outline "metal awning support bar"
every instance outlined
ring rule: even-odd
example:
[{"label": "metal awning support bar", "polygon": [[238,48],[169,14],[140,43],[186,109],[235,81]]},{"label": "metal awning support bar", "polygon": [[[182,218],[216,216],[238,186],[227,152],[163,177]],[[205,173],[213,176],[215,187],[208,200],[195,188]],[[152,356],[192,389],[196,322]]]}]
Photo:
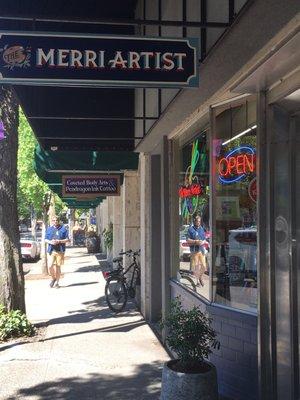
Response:
[{"label": "metal awning support bar", "polygon": [[219,22],[205,22],[183,21],[165,20],[127,19],[113,19],[109,18],[101,19],[94,20],[90,19],[83,20],[74,18],[70,19],[64,19],[37,17],[34,18],[29,16],[27,17],[16,16],[6,15],[7,16],[1,15],[0,20],[27,21],[33,22],[58,23],[63,23],[101,25],[141,26],[167,26],[182,27],[205,28],[225,28],[231,25],[229,23]]},{"label": "metal awning support bar", "polygon": [[60,136],[62,137],[52,136],[39,136],[38,139],[41,140],[80,140],[80,141],[84,140],[97,141],[101,140],[108,141],[117,141],[130,140],[143,139],[143,137],[124,137],[126,138],[120,137],[66,137]]},{"label": "metal awning support bar", "polygon": [[104,173],[108,175],[111,174],[119,174],[124,172],[124,169],[116,170],[54,170],[46,169],[46,172],[53,173],[73,174],[78,174],[87,173],[92,174],[99,173],[103,174]]},{"label": "metal awning support bar", "polygon": [[27,119],[42,120],[69,120],[86,121],[84,120],[91,121],[98,121],[107,120],[112,121],[114,120],[119,121],[124,121],[145,120],[156,120],[160,117],[159,116],[155,117],[76,117],[68,116],[64,117],[48,116],[27,116]]}]

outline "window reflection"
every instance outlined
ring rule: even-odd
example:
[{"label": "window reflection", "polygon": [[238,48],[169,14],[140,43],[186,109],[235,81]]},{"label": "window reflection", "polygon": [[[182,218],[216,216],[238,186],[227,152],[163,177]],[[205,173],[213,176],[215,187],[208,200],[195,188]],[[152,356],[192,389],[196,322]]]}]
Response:
[{"label": "window reflection", "polygon": [[[206,132],[200,135],[191,143],[183,147],[180,152],[180,157],[181,161],[178,193],[179,195],[179,218],[180,222],[179,241],[179,262],[177,275],[177,279],[188,288],[208,298],[209,296],[209,264],[208,259],[210,244],[209,245],[210,235],[208,206],[209,194],[209,161],[208,146],[207,142],[208,138]],[[192,218],[197,215],[201,218],[199,227],[195,226],[196,222]]]},{"label": "window reflection", "polygon": [[255,102],[241,105],[221,112],[216,118],[216,131],[213,143],[213,154],[215,166],[215,196],[213,205],[215,213],[215,235],[214,239],[215,251],[213,287],[214,291],[214,301],[236,308],[248,310],[256,310],[257,304],[257,210],[256,203],[257,199],[256,182],[256,127]]}]

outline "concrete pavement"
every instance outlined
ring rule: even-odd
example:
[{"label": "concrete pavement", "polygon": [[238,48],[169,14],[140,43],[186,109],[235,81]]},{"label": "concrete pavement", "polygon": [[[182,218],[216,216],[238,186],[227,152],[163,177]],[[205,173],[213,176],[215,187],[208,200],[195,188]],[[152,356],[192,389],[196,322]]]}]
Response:
[{"label": "concrete pavement", "polygon": [[[169,357],[147,324],[133,306],[129,305],[123,313],[115,315],[107,308],[104,298],[104,281],[99,264],[95,256],[87,254],[85,248],[73,248],[67,250],[68,257],[63,268],[64,276],[59,289],[49,288],[49,279],[35,279],[31,272],[26,277],[26,296],[27,316],[33,322],[47,325],[40,337],[28,344],[24,339],[17,342],[10,342],[0,345],[0,400],[49,400],[57,399],[96,400],[159,399],[161,371],[162,365]],[[34,273],[38,272],[35,266]]]}]

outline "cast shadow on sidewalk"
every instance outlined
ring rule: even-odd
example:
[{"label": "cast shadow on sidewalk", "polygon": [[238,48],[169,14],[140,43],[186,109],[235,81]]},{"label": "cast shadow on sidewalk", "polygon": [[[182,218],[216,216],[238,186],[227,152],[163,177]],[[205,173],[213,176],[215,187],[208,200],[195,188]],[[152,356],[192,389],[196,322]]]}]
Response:
[{"label": "cast shadow on sidewalk", "polygon": [[101,297],[88,301],[82,303],[83,308],[69,312],[69,315],[63,316],[49,320],[48,323],[50,325],[72,323],[70,324],[86,323],[96,319],[104,320],[102,319],[120,318],[136,316],[141,315],[138,311],[134,302],[130,298],[128,301],[125,308],[123,312],[117,313],[113,313],[108,307],[105,300],[105,296],[101,296]]},{"label": "cast shadow on sidewalk", "polygon": [[82,266],[76,269],[74,272],[97,272],[101,273],[101,271],[103,271],[105,267],[101,267],[101,266],[97,264],[98,265],[92,265]]},{"label": "cast shadow on sidewalk", "polygon": [[[48,337],[45,339],[35,340],[38,342],[47,342],[50,340],[62,339],[63,338],[82,335],[90,333],[112,333],[121,332],[125,333],[137,328],[141,326],[146,324],[145,320],[141,318],[141,319],[137,321],[125,322],[118,324],[109,324],[109,319],[106,326],[103,326],[99,328],[91,329],[82,331],[78,331],[55,336]],[[61,323],[78,323],[78,317],[82,314],[76,314],[70,317],[66,317],[58,318],[54,320],[50,320],[46,325],[56,324]],[[0,352],[10,349],[10,348],[20,346],[24,344],[28,344],[28,340],[13,343],[9,343],[6,345],[0,347]],[[79,322],[88,322],[82,320]],[[89,318],[90,316],[86,316]],[[124,312],[123,315],[124,318]]]},{"label": "cast shadow on sidewalk", "polygon": [[65,334],[50,337],[42,340],[44,342],[68,337],[72,337],[84,334],[93,333],[114,333],[121,332],[125,333],[137,328],[146,324],[145,320],[142,320],[138,321],[126,323],[125,323],[117,325],[111,325],[104,327],[87,330]]},{"label": "cast shadow on sidewalk", "polygon": [[83,286],[88,285],[99,284],[99,281],[94,281],[90,282],[85,282],[75,283],[67,285],[60,285],[60,288],[65,288],[77,286]]},{"label": "cast shadow on sidewalk", "polygon": [[37,400],[93,400],[97,399],[106,400],[130,400],[134,399],[141,400],[158,400],[160,393],[161,372],[162,364],[158,361],[150,364],[144,364],[137,366],[130,376],[123,376],[114,370],[114,375],[110,374],[98,374],[94,373],[90,374],[86,377],[79,377],[77,376],[59,379],[42,383],[31,387],[19,389],[15,397],[8,397],[6,400],[33,398],[32,395]]}]

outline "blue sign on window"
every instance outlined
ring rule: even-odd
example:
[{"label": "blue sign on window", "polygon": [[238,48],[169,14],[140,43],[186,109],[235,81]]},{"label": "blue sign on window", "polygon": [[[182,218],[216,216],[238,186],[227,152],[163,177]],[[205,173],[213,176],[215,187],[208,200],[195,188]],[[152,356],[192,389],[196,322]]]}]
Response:
[{"label": "blue sign on window", "polygon": [[198,75],[198,40],[185,38],[155,38],[120,36],[79,35],[72,34],[0,32],[0,83],[51,85],[76,86],[137,87],[195,87],[199,86]]}]

